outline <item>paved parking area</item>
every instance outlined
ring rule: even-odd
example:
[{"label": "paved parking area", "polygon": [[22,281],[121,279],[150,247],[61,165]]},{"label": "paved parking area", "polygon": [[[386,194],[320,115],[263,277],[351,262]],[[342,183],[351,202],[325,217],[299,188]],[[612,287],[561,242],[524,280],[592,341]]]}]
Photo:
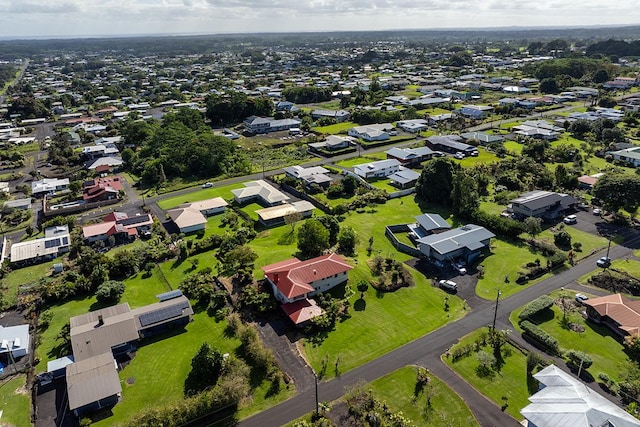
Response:
[{"label": "paved parking area", "polygon": [[78,427],[78,420],[68,408],[68,402],[66,390],[66,385],[64,380],[57,380],[43,387],[39,387],[37,391],[36,402],[36,410],[37,417],[35,423],[36,427]]}]

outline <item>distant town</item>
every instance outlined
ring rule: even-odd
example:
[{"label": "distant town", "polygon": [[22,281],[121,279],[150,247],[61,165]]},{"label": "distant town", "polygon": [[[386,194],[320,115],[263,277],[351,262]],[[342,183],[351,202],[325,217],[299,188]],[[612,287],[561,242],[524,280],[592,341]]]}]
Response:
[{"label": "distant town", "polygon": [[477,31],[419,31],[151,37],[0,41],[0,424],[10,426],[461,426],[595,426],[640,426],[640,41],[631,27],[616,28]]}]

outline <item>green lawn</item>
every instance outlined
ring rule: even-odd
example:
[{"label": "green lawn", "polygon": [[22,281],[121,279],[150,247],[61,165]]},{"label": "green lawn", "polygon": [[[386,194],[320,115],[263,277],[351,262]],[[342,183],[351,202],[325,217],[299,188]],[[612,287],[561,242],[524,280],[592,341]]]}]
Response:
[{"label": "green lawn", "polygon": [[441,426],[445,425],[460,426],[475,426],[479,425],[468,407],[462,399],[442,381],[434,375],[430,375],[430,386],[435,394],[431,398],[431,408],[427,410],[426,401],[422,393],[416,401],[414,393],[416,384],[416,371],[414,367],[404,367],[369,384],[368,386],[378,398],[385,401],[394,412],[402,412],[405,416],[414,421],[416,426]]},{"label": "green lawn", "polygon": [[517,155],[520,155],[524,146],[524,145],[514,141],[505,141],[503,144],[506,149],[511,153],[513,153]]},{"label": "green lawn", "polygon": [[226,200],[234,199],[231,190],[245,187],[240,183],[219,187],[215,187],[206,189],[202,189],[189,194],[176,196],[164,199],[158,202],[158,205],[161,209],[166,210],[173,208],[183,203],[199,201],[211,198],[220,197],[224,198]]},{"label": "green lawn", "polygon": [[0,412],[2,412],[2,416],[0,420],[2,426],[31,426],[30,413],[31,402],[29,390],[25,389],[26,379],[26,375],[18,375],[0,382]]},{"label": "green lawn", "polygon": [[334,135],[339,134],[347,134],[348,129],[359,126],[359,125],[353,122],[347,121],[344,122],[326,126],[314,127],[313,131],[324,134],[330,134]]},{"label": "green lawn", "polygon": [[57,259],[43,263],[16,269],[11,271],[2,281],[3,288],[7,288],[2,290],[8,304],[15,304],[18,290],[20,286],[33,283],[40,279],[49,277],[52,272],[52,268],[53,264],[61,262],[62,258],[57,258]]},{"label": "green lawn", "polygon": [[476,157],[470,156],[460,160],[460,164],[464,167],[470,167],[479,164],[484,164],[491,163],[499,161],[499,158],[493,153],[487,151],[480,146],[478,150],[480,154]]},{"label": "green lawn", "polygon": [[379,152],[375,153],[370,153],[365,156],[361,157],[355,157],[345,160],[337,162],[336,165],[340,166],[344,168],[351,168],[357,165],[370,163],[375,161],[382,160],[386,159],[386,154],[383,152]]},{"label": "green lawn", "polygon": [[[585,328],[585,332],[576,332],[568,329],[563,321],[563,311],[555,304],[550,311],[533,319],[538,326],[557,339],[563,352],[572,349],[586,352],[593,360],[593,364],[588,370],[596,380],[599,373],[603,372],[616,381],[621,380],[624,375],[623,371],[630,360],[624,351],[624,347],[618,338],[609,328],[586,321],[578,311],[583,307],[575,307],[567,313],[567,321],[581,325]],[[513,325],[517,327],[517,316],[522,309],[514,310],[510,318]],[[560,292],[556,292],[551,295],[556,298]],[[574,294],[569,292],[569,298],[573,299]]]},{"label": "green lawn", "polygon": [[[506,412],[518,419],[523,419],[519,411],[529,404],[528,398],[530,394],[527,387],[526,368],[526,356],[508,344],[504,345],[511,349],[511,354],[505,358],[505,363],[499,373],[493,372],[488,375],[482,375],[477,369],[480,365],[473,351],[468,357],[461,358],[454,363],[450,358],[443,358],[444,362],[460,375],[475,388],[499,406],[504,404],[503,396],[508,398]],[[452,350],[461,345],[472,344],[479,335],[480,329],[460,339],[459,344],[453,345]],[[485,348],[486,352],[491,352],[491,348]]]},{"label": "green lawn", "polygon": [[[563,226],[563,230],[568,232],[572,238],[572,244],[578,242],[582,243],[582,252],[575,252],[578,260],[589,255],[591,252],[602,249],[607,247],[608,241],[605,237],[594,235],[590,233],[584,232],[572,226]],[[537,238],[540,239],[548,239],[552,244],[554,232],[553,228],[548,228],[541,233]]]},{"label": "green lawn", "polygon": [[388,193],[392,193],[400,190],[390,184],[391,180],[384,178],[386,179],[380,179],[373,181],[369,183],[376,188],[387,191]]}]

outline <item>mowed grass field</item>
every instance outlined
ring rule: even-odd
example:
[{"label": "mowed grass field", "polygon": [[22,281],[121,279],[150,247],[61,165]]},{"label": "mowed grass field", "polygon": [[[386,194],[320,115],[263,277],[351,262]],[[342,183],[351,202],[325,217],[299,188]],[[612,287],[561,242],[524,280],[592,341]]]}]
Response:
[{"label": "mowed grass field", "polygon": [[31,399],[29,390],[25,388],[26,382],[26,375],[18,375],[0,381],[0,412],[2,412],[2,416],[0,420],[0,425],[5,426],[16,426],[18,427],[31,425],[30,414]]},{"label": "mowed grass field", "polygon": [[202,189],[188,194],[175,196],[161,200],[157,203],[160,208],[164,210],[171,209],[181,204],[194,202],[217,197],[221,197],[227,201],[233,199],[233,194],[231,190],[245,187],[242,183],[223,186],[215,186],[211,188]]}]

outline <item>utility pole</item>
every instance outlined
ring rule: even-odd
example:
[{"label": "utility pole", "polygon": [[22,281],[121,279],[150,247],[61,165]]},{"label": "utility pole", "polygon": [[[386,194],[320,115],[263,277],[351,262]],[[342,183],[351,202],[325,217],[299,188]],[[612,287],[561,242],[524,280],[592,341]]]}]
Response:
[{"label": "utility pole", "polygon": [[498,291],[495,304],[494,314],[492,326],[492,332],[495,332],[496,323],[497,313],[499,303],[499,299],[501,295],[501,291],[499,289]]},{"label": "utility pole", "polygon": [[318,390],[318,377],[315,371],[315,370],[312,369],[312,372],[314,376],[315,382],[315,410],[316,414],[319,414],[319,409]]}]

